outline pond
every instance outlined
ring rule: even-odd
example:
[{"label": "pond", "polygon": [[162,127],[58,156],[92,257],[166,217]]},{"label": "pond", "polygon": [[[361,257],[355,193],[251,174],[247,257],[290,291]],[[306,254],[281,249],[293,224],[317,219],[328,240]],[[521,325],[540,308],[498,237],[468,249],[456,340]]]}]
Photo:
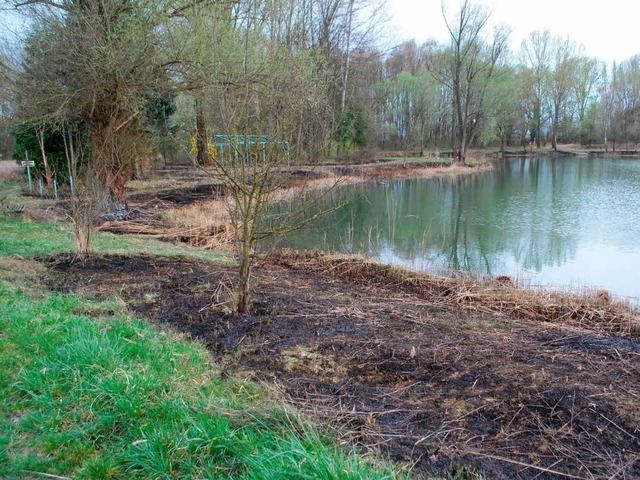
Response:
[{"label": "pond", "polygon": [[334,193],[330,202],[338,203],[345,197],[351,200],[349,204],[285,239],[286,246],[298,249],[311,249],[362,254],[384,263],[437,273],[467,272],[473,275],[507,275],[517,280],[520,285],[545,286],[573,291],[585,289],[607,289],[615,295],[637,301],[640,296],[640,161],[628,159],[574,158],[498,160],[494,170],[470,175],[374,182],[345,187]]}]

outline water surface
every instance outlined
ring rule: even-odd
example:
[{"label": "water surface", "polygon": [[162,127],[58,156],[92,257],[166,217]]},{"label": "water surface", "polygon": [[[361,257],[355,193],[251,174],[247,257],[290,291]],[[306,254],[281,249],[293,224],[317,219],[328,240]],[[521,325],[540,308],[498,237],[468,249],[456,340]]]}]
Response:
[{"label": "water surface", "polygon": [[350,204],[289,238],[288,245],[300,249],[314,249],[363,254],[385,263],[441,273],[456,270],[482,275],[509,275],[523,283],[575,290],[586,288],[604,288],[619,296],[638,299],[640,293],[640,161],[627,159],[548,158],[499,161],[493,171],[462,176],[376,182],[346,187],[334,195],[332,201],[336,203],[346,195],[352,199]]}]

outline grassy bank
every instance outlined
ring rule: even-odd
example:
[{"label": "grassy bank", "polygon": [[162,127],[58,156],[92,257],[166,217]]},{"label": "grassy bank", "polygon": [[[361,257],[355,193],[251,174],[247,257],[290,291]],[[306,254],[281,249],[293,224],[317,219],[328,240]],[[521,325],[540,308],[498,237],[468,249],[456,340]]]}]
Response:
[{"label": "grassy bank", "polygon": [[[74,251],[74,242],[70,227],[66,224],[52,223],[23,222],[19,220],[10,220],[0,219],[2,232],[0,240],[0,255],[10,255],[31,256],[59,254]],[[107,232],[97,232],[92,243],[93,252],[97,254],[132,254],[145,253],[153,255],[180,256],[186,256],[211,261],[229,261],[228,256],[223,253],[192,248],[182,245],[174,245],[148,237],[115,235]]]},{"label": "grassy bank", "polygon": [[[73,240],[65,224],[22,222],[18,219],[50,218],[28,208],[0,225],[0,478],[403,478],[374,456],[358,457],[346,439],[378,448],[422,479],[435,474],[467,480],[484,471],[486,478],[637,478],[640,474],[638,443],[638,314],[612,302],[605,291],[590,298],[543,295],[515,288],[506,277],[483,283],[418,274],[349,257],[284,254],[259,259],[253,280],[254,306],[250,315],[234,315],[227,307],[236,273],[232,265],[219,262],[220,255],[124,235],[98,234],[95,247],[99,254],[82,263],[69,261]],[[138,205],[150,205],[144,222],[172,206],[199,204],[205,192],[199,187],[137,197]],[[313,426],[307,418],[343,426],[338,433]],[[232,375],[278,385],[278,394]],[[283,395],[299,410],[283,408]],[[401,167],[401,174],[416,172]]]},{"label": "grassy bank", "polygon": [[[37,284],[43,268],[29,256],[70,251],[71,239],[61,226],[0,220],[3,235],[0,250],[0,478],[85,478],[106,479],[141,478],[227,478],[266,479],[279,478],[374,479],[403,478],[388,468],[360,458],[348,448],[337,446],[337,437],[320,430],[273,400],[265,389],[244,381],[221,379],[205,348],[185,337],[159,329],[131,317],[119,300],[97,303],[74,295],[64,296],[42,291]],[[131,238],[107,236],[97,238],[96,250],[104,253],[117,251],[191,255],[195,252]]]}]

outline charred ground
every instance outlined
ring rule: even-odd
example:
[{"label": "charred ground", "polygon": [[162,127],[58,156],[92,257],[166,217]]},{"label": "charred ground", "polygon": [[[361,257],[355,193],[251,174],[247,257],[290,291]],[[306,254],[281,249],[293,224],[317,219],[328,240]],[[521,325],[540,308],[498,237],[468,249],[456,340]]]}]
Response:
[{"label": "charred ground", "polygon": [[442,303],[440,298],[408,281],[384,281],[351,263],[347,266],[321,258],[277,256],[262,260],[255,270],[253,314],[241,317],[230,313],[227,303],[235,275],[231,267],[188,259],[143,256],[92,258],[81,264],[62,257],[42,259],[48,269],[48,286],[57,291],[76,291],[93,298],[121,297],[137,315],[192,335],[204,342],[223,371],[277,384],[297,406],[343,425],[345,435],[362,444],[379,447],[393,459],[415,465],[415,474],[442,472],[454,465],[481,472],[488,478],[554,479],[559,478],[640,478],[640,345],[634,335],[623,337],[565,322],[556,324],[452,307]]}]

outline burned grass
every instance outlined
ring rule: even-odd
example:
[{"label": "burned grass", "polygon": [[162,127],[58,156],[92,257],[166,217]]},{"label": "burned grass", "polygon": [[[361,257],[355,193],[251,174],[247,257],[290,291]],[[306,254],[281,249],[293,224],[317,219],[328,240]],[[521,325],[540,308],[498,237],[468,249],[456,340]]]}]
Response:
[{"label": "burned grass", "polygon": [[556,479],[561,478],[640,478],[640,349],[637,337],[623,336],[605,320],[601,329],[595,323],[569,318],[546,323],[540,311],[534,318],[511,306],[496,314],[485,303],[470,311],[442,297],[458,298],[426,285],[426,275],[418,280],[393,269],[384,273],[360,261],[309,256],[280,256],[262,261],[255,270],[253,314],[241,317],[230,312],[228,300],[235,273],[225,266],[184,259],[140,256],[132,257],[96,257],[82,264],[55,257],[46,260],[50,288],[105,298],[119,295],[136,314],[190,333],[204,342],[225,370],[276,384],[293,404],[343,426],[346,438],[381,449],[396,461],[413,464],[416,475],[447,471],[453,467],[482,472],[488,478]]},{"label": "burned grass", "polygon": [[280,260],[291,267],[332,274],[351,284],[369,285],[373,283],[380,287],[394,289],[426,298],[441,305],[488,313],[498,313],[534,321],[551,322],[582,327],[604,334],[640,337],[640,319],[637,310],[632,310],[626,305],[613,302],[607,291],[595,291],[592,296],[563,294],[550,291],[539,291],[515,288],[508,277],[498,277],[491,282],[483,283],[473,280],[448,277],[437,277],[347,256],[310,253],[306,254],[286,253]]}]

